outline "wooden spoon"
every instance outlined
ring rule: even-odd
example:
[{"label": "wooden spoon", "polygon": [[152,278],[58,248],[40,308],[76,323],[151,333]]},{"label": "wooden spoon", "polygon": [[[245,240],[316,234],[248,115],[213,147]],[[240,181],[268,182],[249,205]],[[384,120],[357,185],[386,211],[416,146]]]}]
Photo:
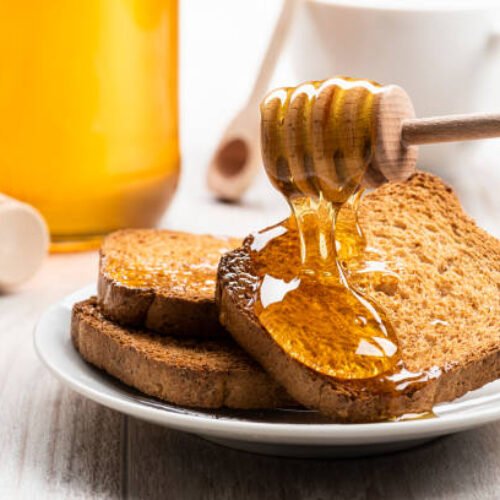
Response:
[{"label": "wooden spoon", "polygon": [[208,187],[218,198],[228,201],[237,201],[249,186],[261,164],[260,137],[259,103],[265,93],[293,19],[296,8],[300,0],[284,0],[282,9],[273,34],[251,92],[246,104],[233,119],[227,127],[212,158],[208,168],[207,179]]}]

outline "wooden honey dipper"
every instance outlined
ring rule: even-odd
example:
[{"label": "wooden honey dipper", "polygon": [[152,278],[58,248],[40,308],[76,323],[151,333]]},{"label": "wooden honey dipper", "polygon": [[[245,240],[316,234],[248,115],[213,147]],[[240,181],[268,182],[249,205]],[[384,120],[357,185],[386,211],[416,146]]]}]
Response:
[{"label": "wooden honey dipper", "polygon": [[399,181],[407,179],[416,169],[418,145],[436,143],[464,141],[500,137],[500,114],[489,114],[451,115],[426,118],[416,118],[413,106],[409,96],[401,87],[394,85],[383,87],[375,114],[377,134],[377,142],[374,160],[371,164],[369,174],[363,182],[371,187],[375,187],[386,181]]},{"label": "wooden honey dipper", "polygon": [[[322,105],[318,105],[321,95],[328,95],[327,86],[338,85],[344,88],[366,85],[373,97],[373,110],[371,116],[374,121],[373,128],[376,133],[374,154],[362,182],[364,186],[375,187],[389,181],[400,181],[406,179],[415,171],[418,151],[417,145],[435,143],[471,140],[500,137],[500,114],[487,114],[455,115],[427,118],[416,118],[412,103],[407,93],[397,85],[380,86],[368,81],[339,77],[321,82],[309,82],[294,88],[277,89],[267,96],[261,107],[263,124],[262,139],[266,140],[265,122],[276,118],[272,116],[272,106],[265,105],[274,99],[280,99],[279,93],[288,92],[293,100],[287,113],[292,119],[285,118],[289,123],[284,125],[292,130],[287,140],[289,142],[294,130],[304,122],[300,114],[295,113],[297,123],[292,125],[294,113],[293,102],[300,102],[300,93],[307,93],[307,86],[314,86],[318,92],[314,106],[315,120],[327,113],[330,105],[328,97]],[[243,184],[248,185],[248,173],[244,168],[237,175],[233,170],[231,175],[225,177],[219,171],[217,186],[212,185],[212,189],[222,198],[237,200],[235,197],[224,197],[225,183],[230,184],[229,192],[242,194]],[[355,92],[346,92],[342,100],[344,108],[354,115],[359,104],[359,94]],[[356,139],[353,127],[338,126],[335,134],[342,136],[347,141]],[[330,169],[323,177],[335,175]],[[247,147],[258,148],[257,143]],[[265,160],[266,165],[273,163]],[[348,116],[345,123],[350,123]],[[272,181],[273,175],[268,171]]]}]

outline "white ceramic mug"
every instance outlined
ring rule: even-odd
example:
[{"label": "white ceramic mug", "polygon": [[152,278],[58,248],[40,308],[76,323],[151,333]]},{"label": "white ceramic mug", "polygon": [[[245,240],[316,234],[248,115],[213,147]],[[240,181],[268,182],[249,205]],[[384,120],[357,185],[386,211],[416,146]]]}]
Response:
[{"label": "white ceramic mug", "polygon": [[[368,78],[384,83],[395,83],[400,85],[411,95],[418,117],[435,115],[487,111],[500,113],[500,31],[499,14],[500,2],[477,0],[307,0],[298,14],[291,36],[292,64],[297,80],[323,79],[335,75],[345,75]],[[424,146],[420,148],[419,165],[438,172],[446,177],[448,167],[458,168],[478,146],[472,143]]]}]

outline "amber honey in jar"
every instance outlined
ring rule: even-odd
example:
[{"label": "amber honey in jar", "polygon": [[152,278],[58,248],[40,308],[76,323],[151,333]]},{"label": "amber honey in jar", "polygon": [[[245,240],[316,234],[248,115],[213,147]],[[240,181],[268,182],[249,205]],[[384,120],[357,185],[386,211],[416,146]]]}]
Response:
[{"label": "amber honey in jar", "polygon": [[80,2],[27,0],[20,2],[1,2],[0,7],[0,191],[37,207],[47,219],[55,249],[74,249],[92,245],[104,234],[119,228],[155,225],[175,191],[179,172],[177,89],[177,0],[87,0]]}]

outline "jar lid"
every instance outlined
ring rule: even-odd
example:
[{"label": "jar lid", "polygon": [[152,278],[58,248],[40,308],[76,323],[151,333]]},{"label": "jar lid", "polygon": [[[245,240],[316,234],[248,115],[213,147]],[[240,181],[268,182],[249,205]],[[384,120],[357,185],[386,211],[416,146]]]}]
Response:
[{"label": "jar lid", "polygon": [[10,288],[26,281],[38,270],[47,254],[49,245],[49,236],[47,226],[39,212],[29,205],[0,194],[0,289]]}]

